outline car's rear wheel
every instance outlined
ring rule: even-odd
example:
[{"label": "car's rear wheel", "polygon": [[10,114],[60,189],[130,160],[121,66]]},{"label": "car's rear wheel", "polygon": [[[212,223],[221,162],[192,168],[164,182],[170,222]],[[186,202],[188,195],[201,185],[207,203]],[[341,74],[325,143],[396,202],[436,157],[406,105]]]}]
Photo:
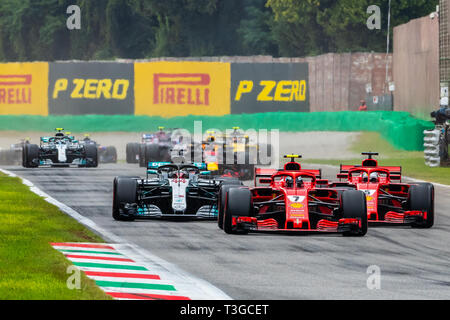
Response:
[{"label": "car's rear wheel", "polygon": [[347,190],[342,193],[341,198],[341,202],[343,214],[343,218],[359,218],[361,221],[361,226],[356,230],[344,232],[344,236],[363,236],[367,233],[368,225],[368,218],[367,213],[366,198],[365,194],[361,191],[355,190]]},{"label": "car's rear wheel", "polygon": [[230,188],[226,194],[226,202],[223,220],[223,230],[228,234],[238,234],[236,233],[244,234],[248,232],[247,230],[240,230],[236,229],[233,225],[233,217],[251,216],[252,212],[251,193],[248,188]]},{"label": "car's rear wheel", "polygon": [[108,146],[106,150],[107,155],[111,160],[112,163],[117,163],[117,151],[115,147],[113,146]]},{"label": "car's rear wheel", "polygon": [[138,163],[139,147],[139,143],[127,143],[126,148],[126,159],[127,163]]},{"label": "car's rear wheel", "polygon": [[146,150],[146,144],[140,144],[139,147],[139,166],[142,167],[146,167],[146,158],[145,154]]},{"label": "car's rear wheel", "polygon": [[160,160],[160,153],[159,146],[156,144],[150,144],[145,146],[145,166],[147,166],[148,162],[159,162]]},{"label": "car's rear wheel", "polygon": [[165,146],[161,146],[159,150],[159,161],[171,161],[171,155],[170,148]]},{"label": "car's rear wheel", "polygon": [[27,166],[27,149],[25,144],[22,148],[22,166],[26,168]]},{"label": "car's rear wheel", "polygon": [[425,211],[427,212],[427,219],[422,222],[412,224],[413,227],[420,228],[431,228],[434,223],[434,186],[430,183],[420,183],[422,184],[412,185],[409,190],[408,201],[410,206],[410,210]]},{"label": "car's rear wheel", "polygon": [[128,215],[121,212],[121,203],[136,203],[137,199],[137,181],[131,177],[115,177],[113,184],[113,202],[112,215],[115,220],[122,221],[133,221],[134,217]]}]

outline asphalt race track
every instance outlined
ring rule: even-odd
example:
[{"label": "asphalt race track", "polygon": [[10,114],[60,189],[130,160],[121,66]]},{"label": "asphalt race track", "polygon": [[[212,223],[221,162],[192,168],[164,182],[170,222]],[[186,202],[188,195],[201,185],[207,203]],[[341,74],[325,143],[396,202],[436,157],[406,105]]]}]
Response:
[{"label": "asphalt race track", "polygon": [[[120,222],[113,220],[111,214],[113,177],[117,175],[144,175],[145,170],[133,164],[107,164],[95,169],[73,168],[48,168],[26,169],[19,167],[2,167],[30,181],[54,198],[69,206],[107,230],[196,276],[213,284],[234,299],[450,299],[450,188],[436,186],[436,215],[434,228],[424,230],[407,227],[370,227],[366,236],[361,238],[349,238],[338,235],[280,235],[268,234],[228,235],[218,228],[216,222],[200,221],[177,222],[154,220],[139,220],[132,222]],[[367,282],[369,277],[368,266],[376,265],[381,272],[380,289],[368,289]],[[335,177],[336,172],[328,167],[324,172],[325,177]]]}]

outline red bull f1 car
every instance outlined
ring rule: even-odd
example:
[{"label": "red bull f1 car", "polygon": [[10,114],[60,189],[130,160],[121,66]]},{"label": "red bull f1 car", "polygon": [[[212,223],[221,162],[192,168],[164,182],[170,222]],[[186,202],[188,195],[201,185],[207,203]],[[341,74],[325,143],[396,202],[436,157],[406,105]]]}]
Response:
[{"label": "red bull f1 car", "polygon": [[368,156],[360,165],[341,165],[338,177],[341,181],[339,182],[330,183],[328,187],[349,190],[359,190],[365,193],[366,197],[368,220],[370,224],[404,224],[419,228],[429,228],[433,226],[434,222],[434,186],[430,183],[402,183],[401,171],[401,167],[397,166],[379,166],[377,160],[372,157],[379,153],[366,152],[361,154]]},{"label": "red bull f1 car", "polygon": [[219,193],[218,220],[219,228],[230,234],[262,231],[271,232],[324,232],[339,233],[350,236],[364,236],[367,231],[367,210],[365,193],[358,190],[339,190],[328,187],[322,187],[321,170],[304,170],[295,159],[302,157],[298,155],[285,155],[291,160],[285,164],[283,169],[255,169],[255,187],[222,186]]},{"label": "red bull f1 car", "polygon": [[249,144],[249,137],[244,135],[242,131],[237,127],[233,127],[233,132],[229,135],[218,135],[213,131],[207,131],[206,141],[202,141],[203,157],[202,161],[207,162],[208,169],[219,175],[233,177],[237,177],[243,180],[249,180],[253,179],[255,165],[258,159],[258,146],[254,144]]}]

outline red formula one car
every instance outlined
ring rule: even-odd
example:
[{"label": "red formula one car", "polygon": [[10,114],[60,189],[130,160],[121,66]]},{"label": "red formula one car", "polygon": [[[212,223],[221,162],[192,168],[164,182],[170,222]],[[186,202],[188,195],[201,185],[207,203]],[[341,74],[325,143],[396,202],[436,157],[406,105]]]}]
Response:
[{"label": "red formula one car", "polygon": [[[377,160],[372,158],[379,153],[365,152],[367,159],[363,160],[361,165],[341,165],[338,177],[341,182],[330,183],[328,187],[347,190],[358,190],[362,191],[366,194],[368,219],[369,223],[374,224],[388,223],[391,224],[405,224],[420,228],[429,228],[433,226],[434,220],[434,186],[430,183],[411,183],[409,184],[401,182],[401,167],[389,166],[379,166]],[[347,179],[343,183],[342,179]]]},{"label": "red formula one car", "polygon": [[[218,226],[227,233],[245,233],[258,231],[307,232],[335,232],[346,235],[361,236],[365,235],[367,231],[366,197],[362,191],[354,190],[338,190],[328,187],[325,182],[321,180],[321,170],[302,170],[301,165],[294,159],[302,157],[297,155],[288,155],[284,158],[290,158],[289,162],[285,164],[283,169],[255,169],[255,187],[222,186],[219,193]],[[325,183],[325,188],[321,188],[321,183]],[[266,186],[256,186],[258,184]]]}]

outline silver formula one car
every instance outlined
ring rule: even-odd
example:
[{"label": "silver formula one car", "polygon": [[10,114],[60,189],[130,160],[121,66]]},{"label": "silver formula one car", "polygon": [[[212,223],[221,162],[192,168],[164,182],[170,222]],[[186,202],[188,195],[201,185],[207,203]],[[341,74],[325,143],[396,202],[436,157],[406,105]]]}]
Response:
[{"label": "silver formula one car", "polygon": [[67,132],[63,132],[64,128],[57,128],[55,136],[40,138],[40,145],[32,144],[26,144],[23,146],[22,159],[22,166],[28,168],[33,168],[46,165],[51,166],[65,166],[76,165],[79,167],[98,167],[98,152],[95,145],[86,144],[82,144]]},{"label": "silver formula one car", "polygon": [[113,184],[113,206],[112,215],[115,220],[129,221],[139,218],[186,218],[191,219],[195,218],[217,220],[217,214],[218,194],[221,186],[225,184],[241,185],[240,180],[229,178],[209,178],[210,171],[206,171],[206,163],[179,164],[167,162],[149,162],[147,168],[147,174],[146,178],[134,177],[115,177]]}]

